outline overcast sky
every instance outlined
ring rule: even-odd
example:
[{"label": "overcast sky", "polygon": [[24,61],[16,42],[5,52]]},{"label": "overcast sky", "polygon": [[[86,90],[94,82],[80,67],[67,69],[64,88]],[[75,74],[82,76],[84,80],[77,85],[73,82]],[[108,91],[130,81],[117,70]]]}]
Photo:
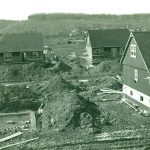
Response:
[{"label": "overcast sky", "polygon": [[21,20],[27,19],[28,15],[35,13],[54,13],[59,12],[72,13],[76,13],[101,14],[122,14],[143,13],[150,13],[150,1],[148,0],[0,0],[0,19],[4,19]]}]

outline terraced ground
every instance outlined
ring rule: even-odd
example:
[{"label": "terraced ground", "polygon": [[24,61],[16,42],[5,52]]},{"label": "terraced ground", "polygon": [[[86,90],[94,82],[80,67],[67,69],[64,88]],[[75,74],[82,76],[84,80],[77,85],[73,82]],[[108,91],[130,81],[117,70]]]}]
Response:
[{"label": "terraced ground", "polygon": [[[38,135],[39,136],[39,140],[22,145],[11,147],[12,150],[18,150],[22,149],[23,150],[27,149],[38,150],[50,150],[48,149],[55,150],[100,150],[98,149],[105,150],[112,150],[123,149],[132,150],[130,149],[139,150],[148,150],[149,147],[150,149],[150,130],[125,130],[117,131],[109,133],[95,134],[91,134],[87,135],[83,130],[81,131],[77,131],[76,133],[71,131],[68,131],[59,133],[55,131],[51,132],[46,131]],[[15,143],[32,138],[34,138],[37,136],[37,133],[32,134],[29,132],[25,134],[10,141],[5,142],[1,144],[1,146],[5,146],[10,144]]]}]

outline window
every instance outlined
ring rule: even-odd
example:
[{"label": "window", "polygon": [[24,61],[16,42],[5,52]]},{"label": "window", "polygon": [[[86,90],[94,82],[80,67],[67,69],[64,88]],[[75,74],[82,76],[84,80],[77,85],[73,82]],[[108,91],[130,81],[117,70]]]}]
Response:
[{"label": "window", "polygon": [[98,59],[104,57],[104,49],[103,48],[101,49],[93,49],[92,53],[93,57],[93,59]]},{"label": "window", "polygon": [[130,96],[133,96],[133,91],[130,91]]},{"label": "window", "polygon": [[143,101],[144,100],[143,96],[140,96],[140,101]]},{"label": "window", "polygon": [[138,80],[138,70],[134,70],[134,81],[137,82]]},{"label": "window", "polygon": [[30,60],[35,60],[44,58],[43,57],[43,53],[41,52],[28,52],[28,56]]},{"label": "window", "polygon": [[136,58],[136,45],[133,45],[133,43],[130,47],[131,57]]},{"label": "window", "polygon": [[4,53],[4,61],[12,61],[12,53],[11,53],[7,52],[9,53]]}]

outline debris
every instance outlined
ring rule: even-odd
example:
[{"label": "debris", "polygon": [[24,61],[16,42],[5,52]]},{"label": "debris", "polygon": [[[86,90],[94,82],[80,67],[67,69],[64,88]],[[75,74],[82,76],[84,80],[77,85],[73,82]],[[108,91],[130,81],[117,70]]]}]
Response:
[{"label": "debris", "polygon": [[87,82],[90,80],[78,80],[78,82],[84,82],[82,83]]},{"label": "debris", "polygon": [[[111,93],[122,94],[122,91],[115,90],[111,89],[100,89],[100,91],[102,91],[104,93],[109,93],[107,94]],[[99,94],[99,93],[98,92],[98,94]]]},{"label": "debris", "polygon": [[123,84],[123,82],[120,76],[118,75],[117,74],[117,78],[113,77],[110,77],[115,80],[121,84]]},{"label": "debris", "polygon": [[36,138],[35,138],[23,141],[17,143],[11,144],[6,146],[0,147],[0,150],[1,150],[15,146],[27,143],[27,142],[31,142],[39,139],[39,137],[38,137]]},{"label": "debris", "polygon": [[10,120],[6,122],[9,124],[15,124],[15,121]]},{"label": "debris", "polygon": [[18,132],[16,133],[11,135],[4,138],[0,139],[0,143],[2,143],[3,142],[11,139],[19,136],[23,134],[23,132]]}]

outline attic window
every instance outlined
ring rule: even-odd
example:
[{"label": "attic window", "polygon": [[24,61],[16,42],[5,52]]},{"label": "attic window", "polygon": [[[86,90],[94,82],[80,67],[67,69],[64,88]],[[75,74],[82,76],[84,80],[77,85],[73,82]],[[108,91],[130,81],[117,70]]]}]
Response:
[{"label": "attic window", "polygon": [[138,70],[134,70],[134,81],[137,82],[138,80]]},{"label": "attic window", "polygon": [[136,58],[136,45],[133,45],[133,43],[130,47],[131,57]]}]

